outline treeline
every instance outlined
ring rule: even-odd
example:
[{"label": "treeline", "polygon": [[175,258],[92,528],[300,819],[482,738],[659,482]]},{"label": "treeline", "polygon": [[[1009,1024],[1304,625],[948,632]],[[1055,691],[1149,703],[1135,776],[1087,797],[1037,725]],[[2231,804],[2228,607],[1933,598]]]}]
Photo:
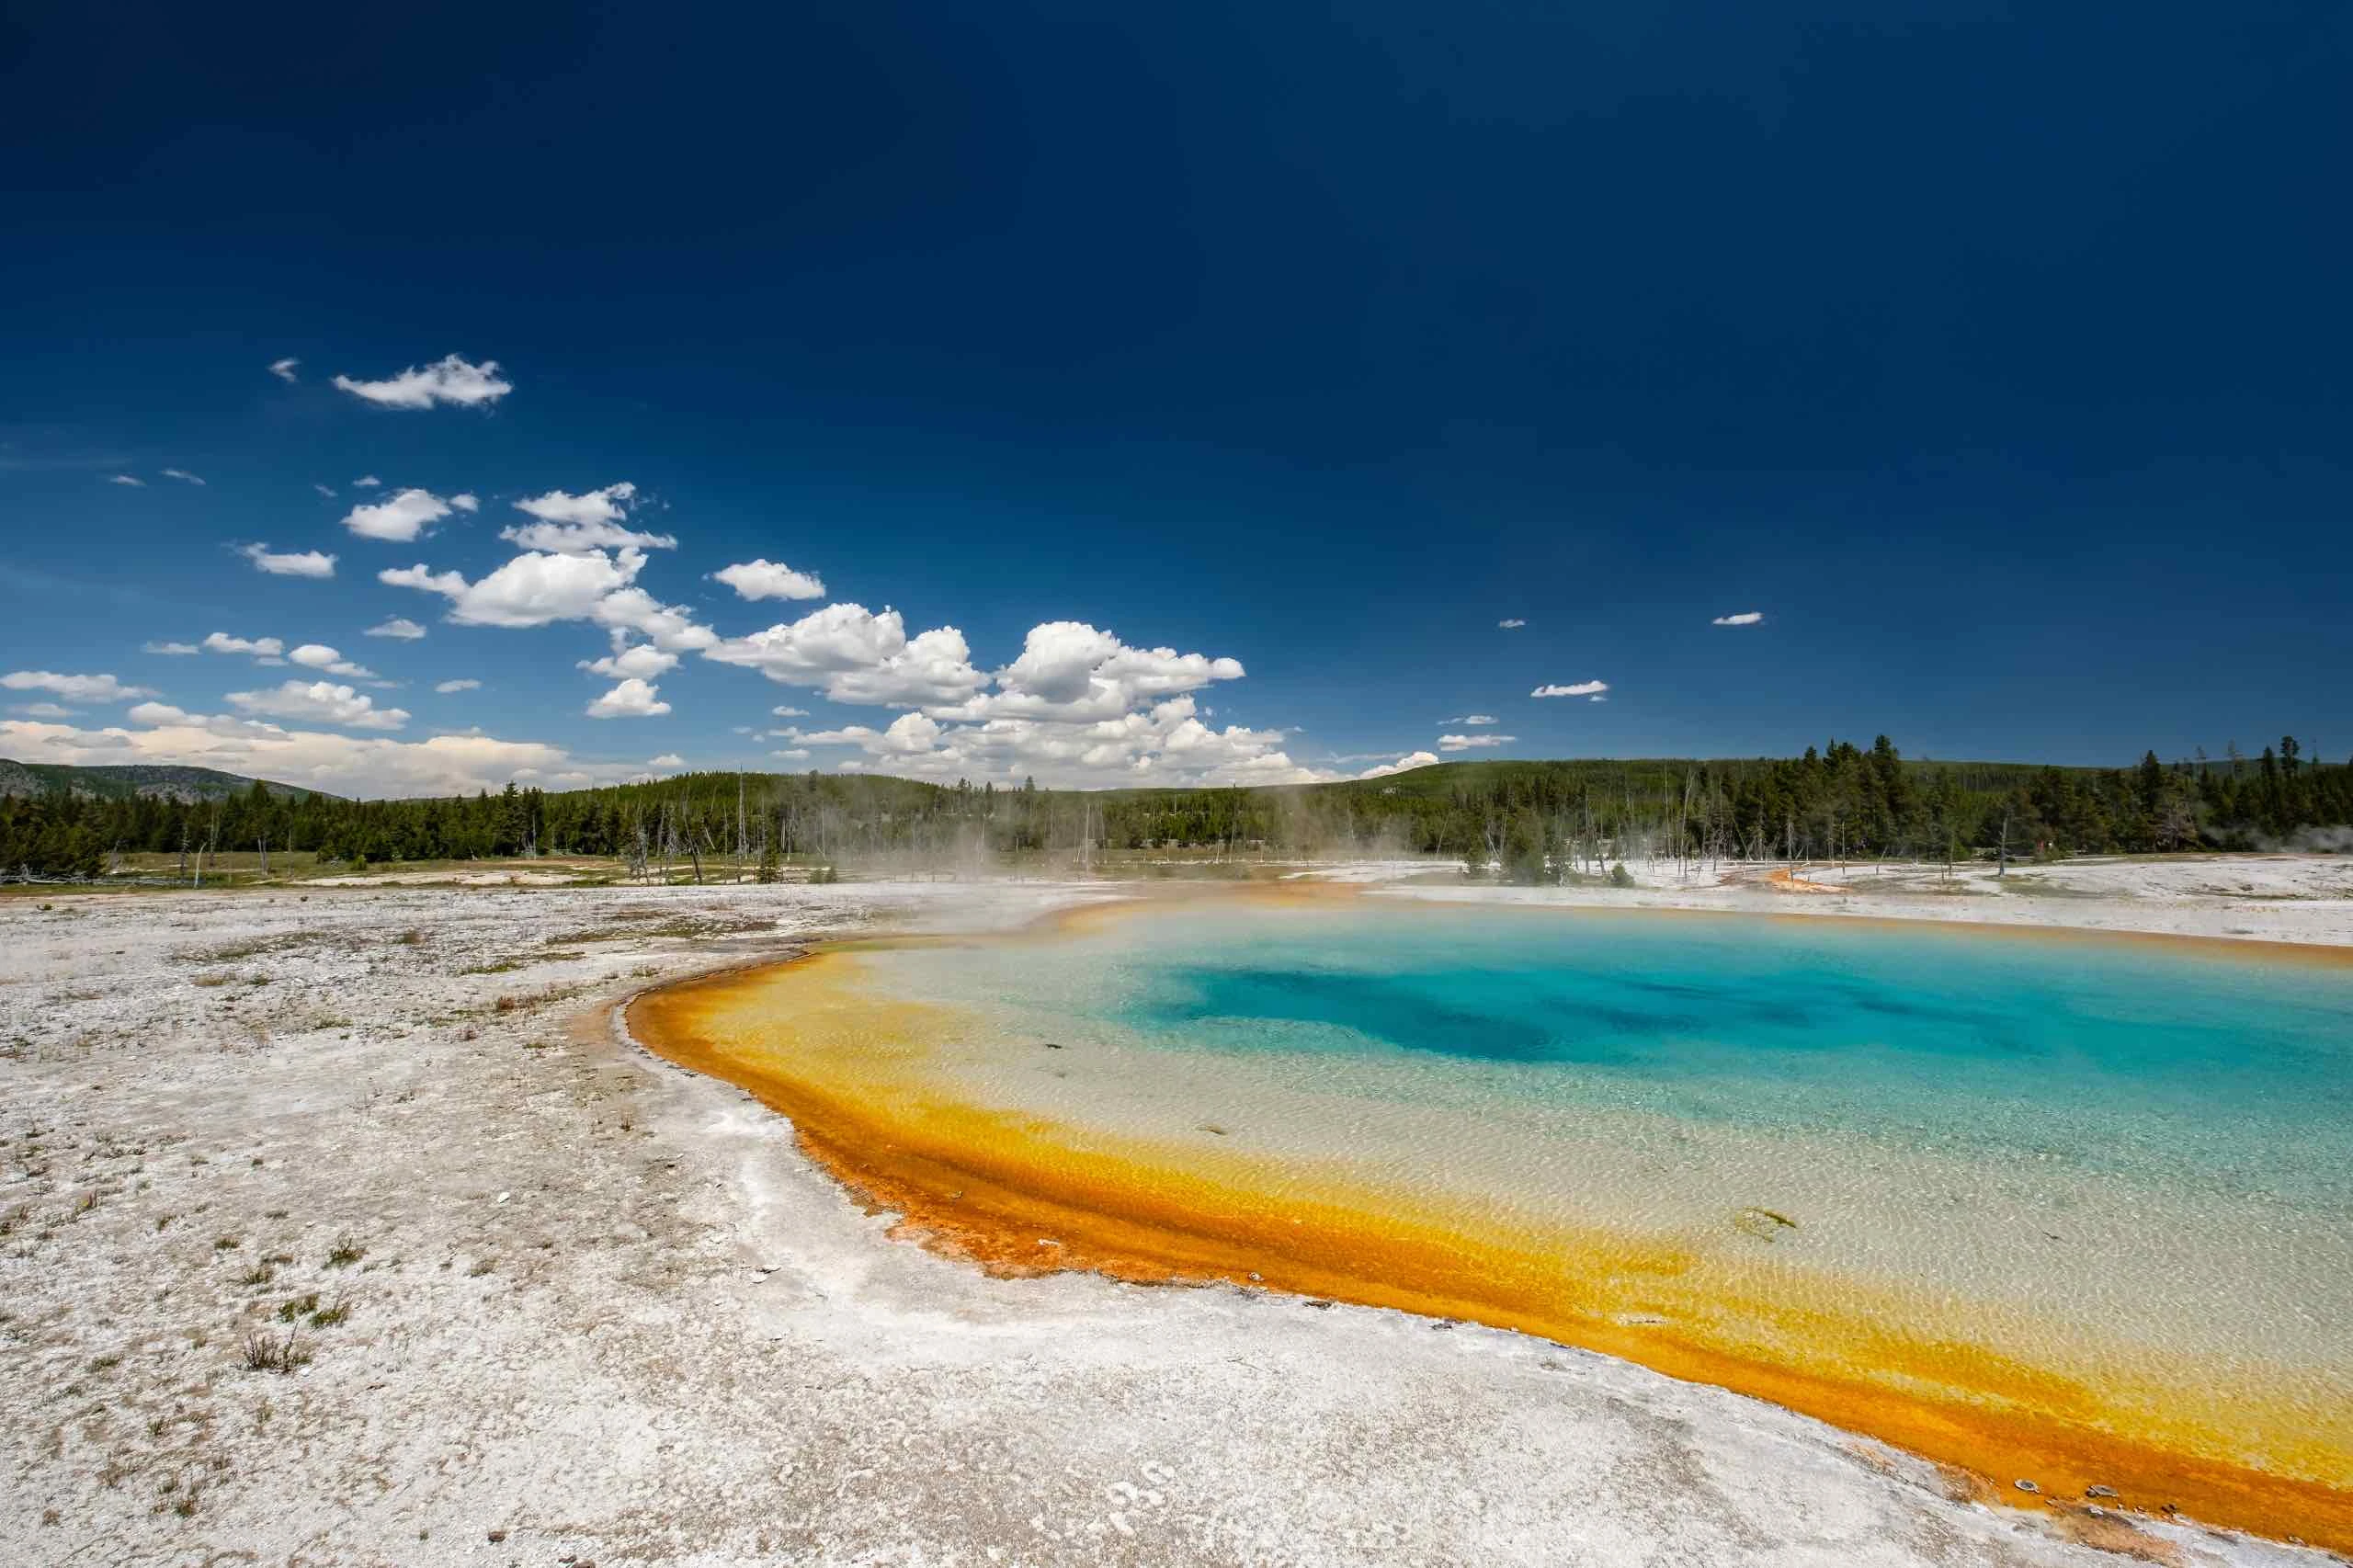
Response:
[{"label": "treeline", "polygon": [[1445,765],[1380,779],[1307,787],[1067,791],[841,775],[692,774],[660,781],[558,793],[519,788],[460,798],[368,801],[276,795],[259,785],[220,800],[91,799],[59,790],[0,801],[0,875],[101,876],[123,855],[312,852],[327,860],[375,863],[555,854],[617,857],[634,870],[720,859],[743,864],[878,862],[976,869],[998,858],[1158,850],[1455,856],[1531,880],[1638,860],[1810,860],[2353,846],[2353,766],[2313,763],[2291,736],[2250,760],[2236,754],[2111,769],[1905,761],[1883,735],[1867,750],[1841,741],[1789,759],[1501,762]]}]

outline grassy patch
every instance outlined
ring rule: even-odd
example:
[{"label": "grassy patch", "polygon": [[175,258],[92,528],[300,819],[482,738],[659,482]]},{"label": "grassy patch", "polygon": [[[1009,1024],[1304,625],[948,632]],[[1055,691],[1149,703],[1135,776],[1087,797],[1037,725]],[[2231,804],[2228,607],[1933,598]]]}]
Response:
[{"label": "grassy patch", "polygon": [[347,1238],[342,1238],[325,1259],[325,1267],[332,1268],[347,1267],[356,1264],[366,1256],[366,1249]]}]

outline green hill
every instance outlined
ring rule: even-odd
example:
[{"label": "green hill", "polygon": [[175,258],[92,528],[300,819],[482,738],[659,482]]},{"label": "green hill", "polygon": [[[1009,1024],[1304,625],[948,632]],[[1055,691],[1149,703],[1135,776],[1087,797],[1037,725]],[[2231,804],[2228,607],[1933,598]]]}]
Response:
[{"label": "green hill", "polygon": [[[257,780],[223,771],[196,767],[166,765],[77,766],[52,764],[27,764],[0,757],[0,797],[30,797],[63,791],[79,798],[108,801],[146,799],[188,803],[221,800],[249,791]],[[275,799],[301,800],[320,792],[262,779],[265,790]]]}]

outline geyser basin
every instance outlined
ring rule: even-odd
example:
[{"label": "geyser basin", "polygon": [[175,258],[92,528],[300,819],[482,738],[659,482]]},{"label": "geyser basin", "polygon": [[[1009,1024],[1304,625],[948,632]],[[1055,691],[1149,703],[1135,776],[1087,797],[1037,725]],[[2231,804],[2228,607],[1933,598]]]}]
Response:
[{"label": "geyser basin", "polygon": [[2188,941],[1804,919],[1420,906],[1358,897],[1225,893],[1095,912],[1007,938],[862,946],[647,996],[631,1015],[641,1037],[677,1059],[745,1085],[792,1117],[813,1153],[914,1228],[1003,1270],[1097,1267],[1134,1278],[1225,1278],[1518,1327],[1759,1395],[2051,1495],[2113,1486],[2128,1504],[2345,1547],[2353,1535],[2353,969],[2342,958]]}]

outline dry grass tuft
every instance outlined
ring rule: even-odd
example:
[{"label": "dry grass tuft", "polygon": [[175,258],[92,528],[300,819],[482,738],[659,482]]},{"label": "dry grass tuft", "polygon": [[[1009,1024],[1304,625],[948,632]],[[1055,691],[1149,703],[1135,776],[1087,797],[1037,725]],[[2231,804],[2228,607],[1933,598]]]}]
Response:
[{"label": "dry grass tuft", "polygon": [[244,1363],[249,1370],[290,1373],[312,1360],[312,1350],[297,1334],[290,1332],[281,1338],[263,1330],[254,1330],[245,1335],[243,1344]]}]

